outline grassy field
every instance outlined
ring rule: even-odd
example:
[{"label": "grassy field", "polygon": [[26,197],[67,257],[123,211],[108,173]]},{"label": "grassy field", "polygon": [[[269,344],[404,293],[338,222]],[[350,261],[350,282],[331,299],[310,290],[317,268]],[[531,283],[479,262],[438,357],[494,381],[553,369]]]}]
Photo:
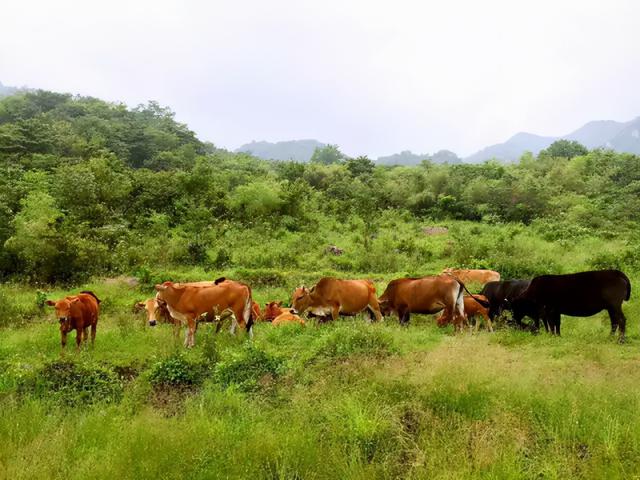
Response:
[{"label": "grassy field", "polygon": [[[50,311],[37,312],[35,287],[2,285],[1,294],[12,301],[14,311],[30,312],[29,321],[0,330],[0,478],[416,478],[640,478],[640,338],[638,330],[640,303],[636,294],[624,307],[629,323],[627,343],[619,346],[609,335],[608,317],[564,318],[562,338],[501,329],[494,333],[454,334],[451,329],[438,329],[431,317],[414,317],[408,329],[399,326],[395,318],[371,326],[359,318],[322,325],[278,327],[258,323],[253,343],[243,334],[233,337],[226,331],[215,337],[209,324],[199,327],[196,348],[186,351],[174,341],[170,326],[145,327],[143,318],[129,312],[133,301],[144,297],[145,287],[132,287],[122,280],[100,281],[87,285],[105,299],[95,349],[75,353],[72,347],[61,357],[57,325]],[[261,302],[289,295],[284,288],[260,287],[253,294]],[[47,291],[53,299],[64,291]]]}]

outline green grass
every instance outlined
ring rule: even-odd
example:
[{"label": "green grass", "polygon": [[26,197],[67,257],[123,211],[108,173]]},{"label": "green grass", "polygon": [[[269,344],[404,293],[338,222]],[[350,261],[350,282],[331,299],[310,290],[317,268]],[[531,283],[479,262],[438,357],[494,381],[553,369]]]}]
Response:
[{"label": "green grass", "polygon": [[[605,314],[589,318],[564,318],[562,338],[501,329],[495,333],[453,334],[451,329],[437,329],[432,317],[416,316],[408,328],[400,327],[395,319],[371,325],[361,318],[340,320],[336,324],[276,327],[258,323],[251,347],[245,334],[233,337],[225,331],[215,337],[207,324],[198,329],[196,348],[186,351],[174,341],[170,326],[144,327],[143,318],[128,312],[133,301],[150,293],[122,282],[97,282],[88,286],[105,298],[95,349],[76,353],[71,346],[61,359],[58,330],[51,311],[28,310],[35,298],[35,289],[16,285],[3,287],[30,316],[16,325],[0,330],[0,477],[5,478],[599,478],[632,478],[640,475],[640,359],[638,327],[640,304],[635,297],[624,306],[629,322],[628,342],[620,346],[610,336]],[[272,287],[255,288],[255,296],[264,302],[277,290]],[[76,365],[58,379],[51,376],[60,363]],[[86,377],[63,380],[77,370]],[[111,390],[103,383],[110,379],[118,385]],[[198,381],[184,369],[193,368]],[[51,296],[66,293],[58,288]]]}]

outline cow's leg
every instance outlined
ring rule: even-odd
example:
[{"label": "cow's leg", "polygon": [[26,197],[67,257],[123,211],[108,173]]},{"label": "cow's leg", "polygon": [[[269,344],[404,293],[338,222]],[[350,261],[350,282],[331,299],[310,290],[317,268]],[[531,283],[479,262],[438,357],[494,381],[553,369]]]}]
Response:
[{"label": "cow's leg", "polygon": [[482,316],[484,319],[484,321],[489,332],[493,332],[492,320],[491,319],[487,313],[483,313]]},{"label": "cow's leg", "polygon": [[89,326],[85,326],[87,327],[84,327],[83,336],[83,343],[85,347],[85,349],[89,338]]},{"label": "cow's leg", "polygon": [[63,350],[66,346],[67,342],[67,333],[65,333],[61,332],[61,346]]},{"label": "cow's leg", "polygon": [[375,295],[371,295],[371,297],[368,304],[369,309],[369,313],[374,315],[375,319],[376,322],[380,322],[382,319],[382,315],[380,311],[379,303]]},{"label": "cow's leg", "polygon": [[398,310],[398,314],[400,325],[404,326],[408,326],[410,319],[410,313],[408,308],[404,307],[399,307]]},{"label": "cow's leg", "polygon": [[611,327],[611,331],[610,336],[616,335],[615,334],[619,327],[618,322],[618,316],[615,308],[610,308],[607,310],[610,318]]},{"label": "cow's leg", "polygon": [[91,327],[91,344],[92,348],[94,347],[96,334],[97,328],[97,323],[93,323]]},{"label": "cow's leg", "polygon": [[619,307],[614,307],[608,310],[611,322],[612,330],[612,336],[617,328],[619,331],[619,342],[623,344],[625,340],[626,326],[626,318],[622,310],[621,306],[617,306]]},{"label": "cow's leg", "polygon": [[334,322],[338,319],[340,311],[340,306],[339,304],[335,304],[332,306],[331,313],[331,317]]},{"label": "cow's leg", "polygon": [[235,314],[232,319],[232,322],[230,328],[230,333],[233,335],[235,335],[238,324]]},{"label": "cow's leg", "polygon": [[83,330],[82,328],[77,328],[76,331],[76,350],[79,351],[80,349],[81,344],[83,335],[82,336]]},{"label": "cow's leg", "polygon": [[553,311],[549,312],[545,312],[545,316],[543,317],[543,321],[548,324],[548,329],[552,335],[560,335],[560,320],[561,316],[560,313]]}]

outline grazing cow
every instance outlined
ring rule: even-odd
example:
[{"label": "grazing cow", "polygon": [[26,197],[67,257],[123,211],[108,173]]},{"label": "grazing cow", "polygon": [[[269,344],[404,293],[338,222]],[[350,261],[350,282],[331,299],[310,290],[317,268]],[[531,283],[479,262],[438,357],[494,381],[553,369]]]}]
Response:
[{"label": "grazing cow", "polygon": [[407,325],[410,319],[410,313],[427,314],[434,314],[444,310],[444,316],[452,319],[456,329],[461,329],[465,321],[463,299],[464,285],[454,277],[449,275],[441,275],[418,278],[405,278],[393,280],[389,283],[383,294],[379,299],[382,314],[386,316],[394,312],[398,315],[401,325]]},{"label": "grazing cow", "polygon": [[295,289],[292,300],[292,307],[301,315],[308,310],[312,315],[326,318],[330,316],[335,321],[339,315],[355,315],[366,310],[370,317],[378,321],[382,319],[374,284],[368,280],[344,280],[328,277],[319,280],[317,284],[310,289],[303,286]]},{"label": "grazing cow", "polygon": [[485,284],[480,294],[486,297],[490,304],[489,311],[489,316],[492,321],[501,314],[503,310],[511,310],[510,303],[523,292],[526,290],[530,283],[530,280],[508,280],[506,281],[493,281]]},{"label": "grazing cow", "polygon": [[[465,316],[469,319],[475,316],[483,318],[488,330],[493,332],[492,323],[488,313],[489,309],[486,305],[489,304],[488,299],[482,295],[465,295],[463,299],[464,309]],[[438,326],[442,327],[450,323],[451,317],[441,314],[437,319]],[[480,319],[476,318],[476,325],[475,330],[478,331],[480,323]],[[485,302],[486,306],[480,303],[478,300]]]},{"label": "grazing cow", "polygon": [[281,325],[287,323],[298,323],[305,326],[305,321],[299,316],[289,311],[286,311],[277,316],[272,322],[272,325],[276,326]]},{"label": "grazing cow", "polygon": [[619,328],[619,341],[624,342],[626,326],[626,319],[622,310],[622,303],[630,299],[631,287],[629,279],[623,272],[616,270],[601,270],[562,275],[546,275],[535,277],[525,291],[512,302],[512,307],[515,321],[520,322],[525,315],[531,317],[535,323],[535,329],[539,330],[539,322],[541,318],[546,328],[553,334],[560,335],[560,322],[562,314],[571,316],[586,317],[591,316],[603,310],[607,311],[610,318],[612,336]]},{"label": "grazing cow", "polygon": [[447,268],[442,271],[443,274],[447,274],[455,276],[458,279],[465,284],[475,283],[479,283],[483,285],[491,281],[500,281],[500,275],[498,272],[490,270],[455,269]]},{"label": "grazing cow", "polygon": [[251,310],[252,305],[251,290],[246,284],[226,279],[219,279],[207,285],[194,285],[166,282],[155,286],[158,293],[157,297],[166,303],[172,317],[178,320],[186,327],[185,346],[190,347],[195,345],[195,334],[198,318],[214,312],[223,311],[228,308],[233,312],[234,317],[231,329],[232,333],[235,333],[236,326],[244,327],[251,336],[253,336]]},{"label": "grazing cow", "polygon": [[295,314],[298,312],[294,309],[289,307],[282,307],[282,301],[277,302],[273,301],[266,304],[263,316],[263,320],[271,322],[280,315],[284,313],[290,313]]},{"label": "grazing cow", "polygon": [[89,334],[89,327],[91,327],[91,343],[94,344],[95,340],[97,324],[99,312],[99,305],[101,302],[95,294],[89,291],[83,291],[80,294],[66,297],[57,301],[47,300],[46,305],[55,307],[55,312],[60,324],[61,342],[62,348],[65,348],[67,340],[67,334],[74,329],[76,330],[76,349],[79,350],[82,340],[86,344]]}]

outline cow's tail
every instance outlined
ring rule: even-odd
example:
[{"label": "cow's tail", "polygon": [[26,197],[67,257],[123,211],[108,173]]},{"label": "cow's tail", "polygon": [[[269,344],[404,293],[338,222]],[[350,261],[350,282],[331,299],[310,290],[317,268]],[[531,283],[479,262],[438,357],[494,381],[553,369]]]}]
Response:
[{"label": "cow's tail", "polygon": [[449,273],[447,274],[451,276],[452,277],[459,283],[461,287],[461,291],[463,290],[467,292],[476,302],[485,308],[489,308],[491,304],[487,301],[482,300],[478,298],[468,290],[464,283],[457,277],[454,275]]},{"label": "cow's tail", "polygon": [[[454,307],[454,310],[457,310],[457,312],[462,318],[465,322],[464,297],[464,291],[466,288],[462,282],[458,280],[459,288]],[[455,321],[455,315],[454,318]]]},{"label": "cow's tail", "polygon": [[252,302],[253,304],[251,288],[247,285],[244,285],[247,289],[248,294],[245,300],[245,303],[243,311],[243,318],[246,323],[246,330],[252,337],[252,328],[254,321],[252,313]]}]

